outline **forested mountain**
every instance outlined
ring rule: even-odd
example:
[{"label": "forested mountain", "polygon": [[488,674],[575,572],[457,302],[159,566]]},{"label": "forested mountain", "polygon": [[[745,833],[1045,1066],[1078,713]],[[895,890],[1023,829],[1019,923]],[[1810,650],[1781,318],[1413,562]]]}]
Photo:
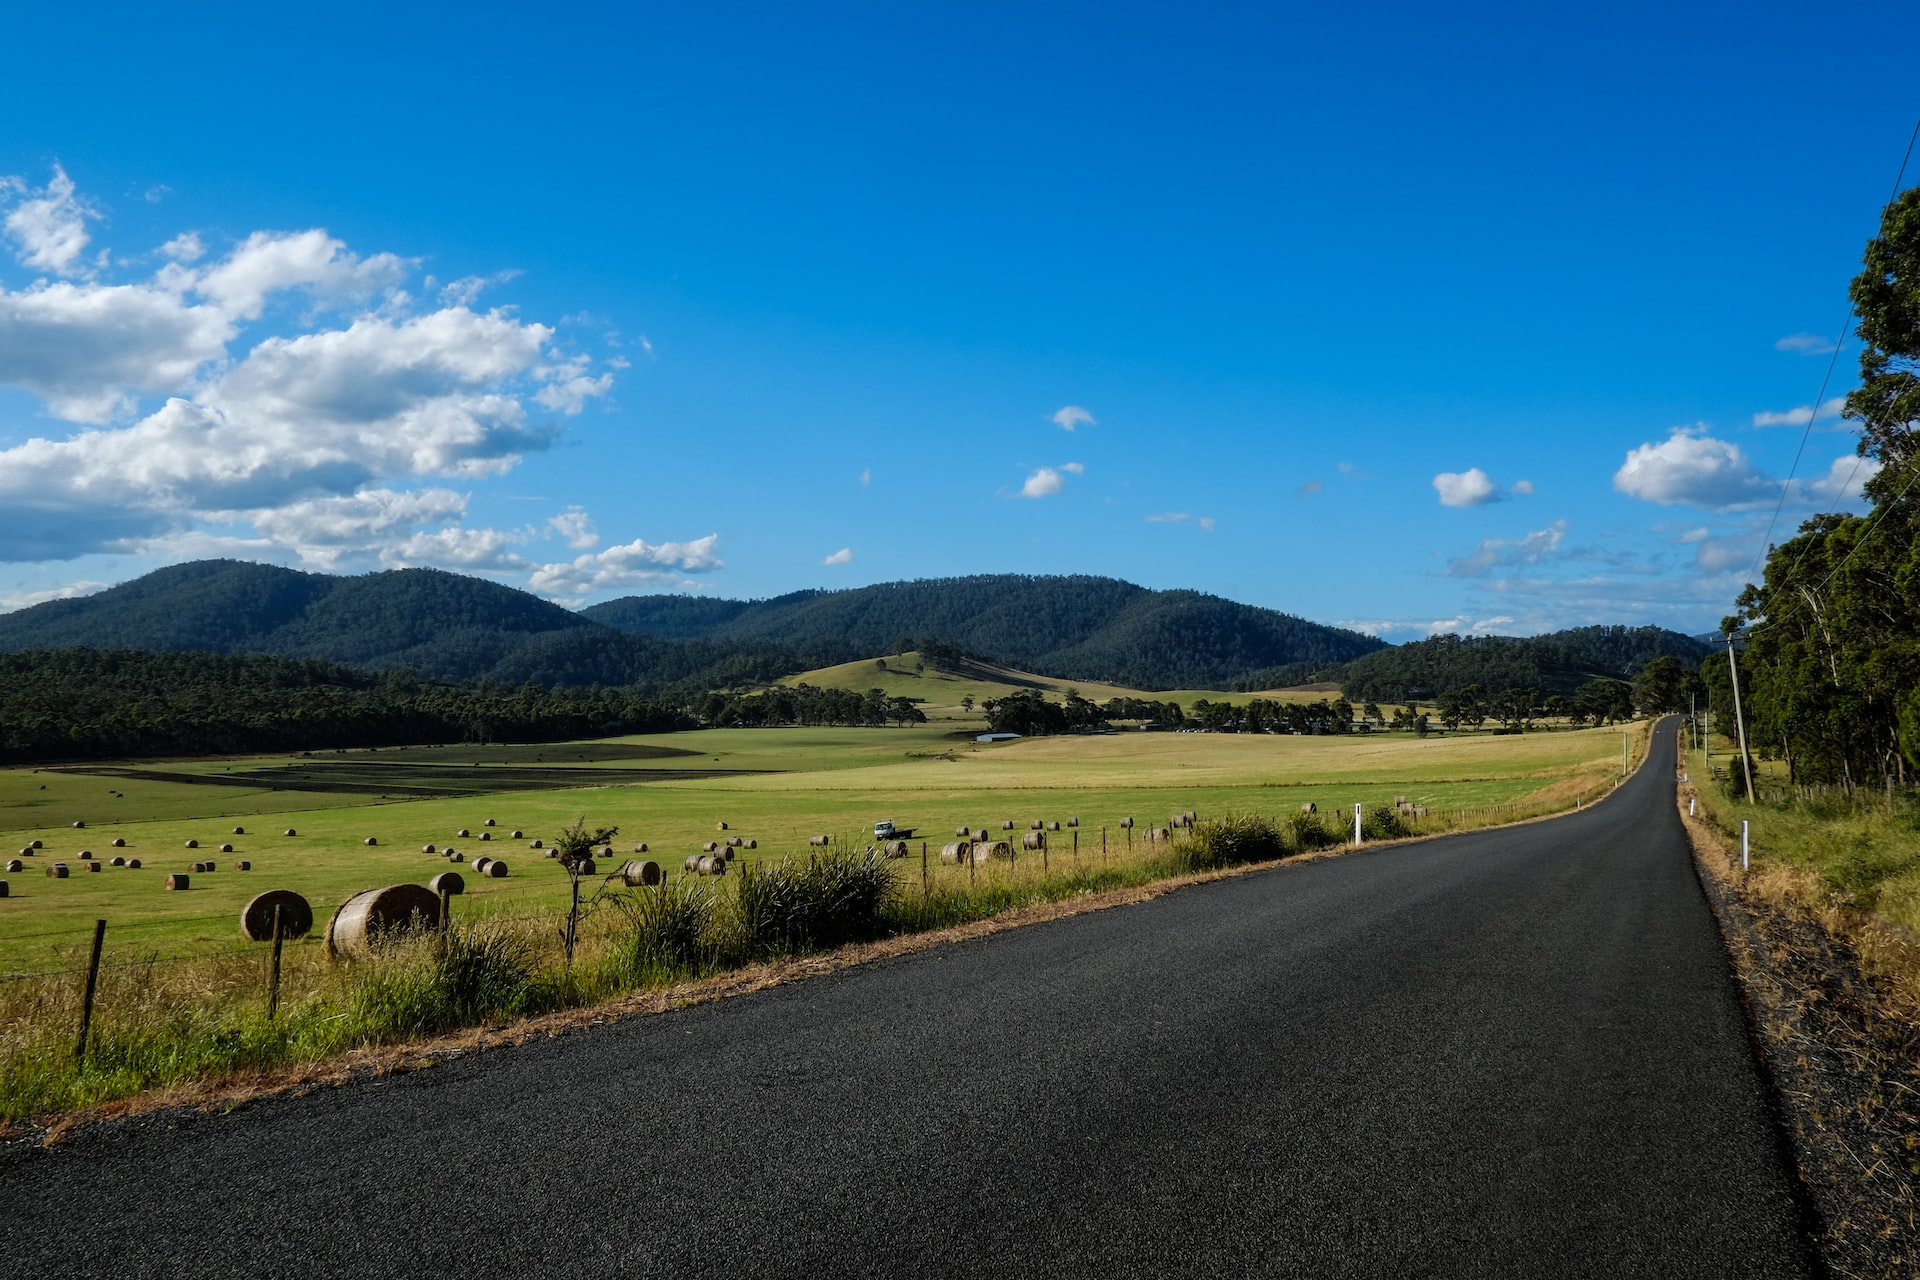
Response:
[{"label": "forested mountain", "polygon": [[697,722],[674,702],[650,700],[630,690],[548,690],[430,682],[399,671],[380,676],[320,661],[199,653],[79,649],[0,654],[0,760],[49,760],[166,754],[231,753],[448,741],[546,741],[687,728]]},{"label": "forested mountain", "polygon": [[1525,638],[1439,636],[1374,652],[1349,663],[1339,678],[1344,695],[1352,701],[1394,702],[1437,698],[1440,694],[1477,684],[1489,694],[1511,689],[1533,689],[1544,695],[1570,695],[1589,679],[1631,679],[1653,657],[1671,656],[1693,669],[1714,647],[1693,637],[1656,627],[1589,626]]},{"label": "forested mountain", "polygon": [[1193,591],[1154,591],[1111,578],[985,575],[880,584],[842,591],[807,591],[755,602],[692,600],[676,596],[630,597],[583,609],[583,616],[627,630],[661,638],[768,641],[830,654],[829,662],[848,661],[891,651],[904,641],[937,640],[1009,665],[1062,678],[1106,681],[1144,689],[1219,688],[1254,671],[1302,663],[1317,667],[1334,665],[1385,647],[1371,637]]}]

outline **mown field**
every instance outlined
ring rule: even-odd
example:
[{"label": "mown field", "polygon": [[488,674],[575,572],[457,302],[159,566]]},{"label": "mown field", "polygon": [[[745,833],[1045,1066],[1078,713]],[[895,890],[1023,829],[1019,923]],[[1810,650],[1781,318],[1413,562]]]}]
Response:
[{"label": "mown field", "polygon": [[[449,864],[420,850],[426,843],[506,860],[508,879],[469,881],[459,914],[558,912],[569,893],[565,875],[527,842],[551,837],[576,817],[620,830],[614,847],[625,857],[638,841],[673,875],[721,823],[759,845],[745,859],[783,858],[821,832],[864,847],[876,819],[918,828],[933,854],[961,823],[998,832],[1001,822],[1079,817],[1078,856],[1093,857],[1102,836],[1121,850],[1120,817],[1135,816],[1140,832],[1176,812],[1291,814],[1310,801],[1329,814],[1390,803],[1401,794],[1428,807],[1436,823],[1496,821],[1499,808],[1564,807],[1605,792],[1620,771],[1621,730],[1496,735],[1309,737],[1142,733],[1032,739],[983,747],[945,725],[906,729],[719,730],[546,746],[424,748],[0,773],[0,857],[40,840],[0,903],[0,976],[67,970],[82,961],[94,919],[107,919],[109,961],[242,952],[236,919],[247,898],[268,888],[290,888],[309,898],[320,921],[352,893],[382,884],[425,881]],[[141,858],[142,869],[81,870],[80,850]],[[217,866],[183,893],[164,890],[163,877],[210,858]],[[1076,857],[1073,832],[1055,834],[1052,857]],[[74,869],[64,881],[43,874],[56,859]],[[902,869],[917,878],[917,857]]]}]

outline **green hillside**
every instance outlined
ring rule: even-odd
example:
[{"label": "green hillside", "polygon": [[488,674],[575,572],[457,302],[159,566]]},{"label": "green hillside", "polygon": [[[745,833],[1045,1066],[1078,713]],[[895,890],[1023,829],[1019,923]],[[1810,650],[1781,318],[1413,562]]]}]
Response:
[{"label": "green hillside", "polygon": [[1399,702],[1432,697],[1476,683],[1491,694],[1512,688],[1535,689],[1544,695],[1573,693],[1582,683],[1595,678],[1631,679],[1652,657],[1673,656],[1692,668],[1713,648],[1693,637],[1656,627],[1591,626],[1526,638],[1439,636],[1378,651],[1348,663],[1339,680],[1346,696],[1353,701]]}]

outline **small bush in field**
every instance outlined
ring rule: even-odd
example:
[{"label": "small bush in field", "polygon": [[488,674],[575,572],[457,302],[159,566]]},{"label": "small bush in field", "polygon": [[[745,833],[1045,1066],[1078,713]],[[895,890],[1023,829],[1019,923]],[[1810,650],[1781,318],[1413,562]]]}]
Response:
[{"label": "small bush in field", "polygon": [[715,960],[715,949],[710,934],[715,911],[714,894],[704,886],[682,880],[616,899],[630,926],[622,957],[628,980],[637,983],[666,980],[701,970]]},{"label": "small bush in field", "polygon": [[1289,851],[1281,829],[1273,819],[1256,815],[1229,815],[1223,818],[1204,819],[1195,826],[1186,847],[1187,858],[1195,869],[1210,869],[1278,859],[1285,856]]},{"label": "small bush in field", "polygon": [[1323,849],[1342,842],[1343,836],[1328,831],[1317,814],[1300,812],[1293,815],[1290,821],[1291,842],[1298,851],[1309,851]]},{"label": "small bush in field", "polygon": [[883,911],[897,889],[893,871],[877,852],[835,849],[769,865],[742,867],[734,900],[734,944],[748,955],[826,949],[876,936],[882,931]]},{"label": "small bush in field", "polygon": [[1412,834],[1412,830],[1394,807],[1381,805],[1364,814],[1362,828],[1365,838],[1372,840],[1384,840],[1404,837]]}]

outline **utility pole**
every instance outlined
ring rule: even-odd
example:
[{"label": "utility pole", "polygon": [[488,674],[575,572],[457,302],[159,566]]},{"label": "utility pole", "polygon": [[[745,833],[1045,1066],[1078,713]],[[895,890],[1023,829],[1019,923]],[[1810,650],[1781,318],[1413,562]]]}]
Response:
[{"label": "utility pole", "polygon": [[1750,805],[1755,803],[1754,791],[1740,695],[1736,658],[1732,631],[1726,636],[1729,658],[1730,673],[1736,712],[1736,722],[1743,767],[1747,800]]}]

